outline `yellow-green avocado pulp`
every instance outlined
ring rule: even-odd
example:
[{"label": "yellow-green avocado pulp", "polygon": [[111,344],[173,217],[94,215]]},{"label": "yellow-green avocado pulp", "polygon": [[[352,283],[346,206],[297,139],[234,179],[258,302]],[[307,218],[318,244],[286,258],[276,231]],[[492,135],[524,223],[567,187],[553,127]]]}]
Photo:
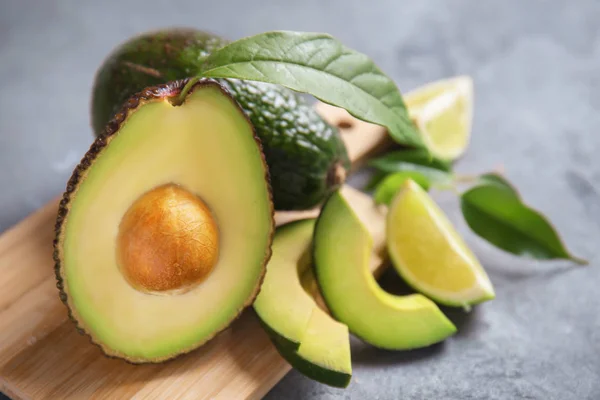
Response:
[{"label": "yellow-green avocado pulp", "polygon": [[[178,97],[185,82],[177,82],[149,89],[130,100],[109,126],[106,135],[99,137],[72,176],[59,211],[55,252],[58,286],[74,320],[108,355],[124,358],[133,362],[158,362],[191,350],[201,345],[225,328],[255,297],[268,261],[273,228],[273,211],[264,158],[252,128],[239,108],[217,84],[211,81],[201,81],[192,88],[181,105],[174,106],[170,100]],[[158,292],[136,289],[122,273],[117,254],[120,225],[126,213],[139,198],[164,185],[173,185],[198,197],[208,208],[218,230],[218,256],[202,278],[184,290]],[[182,248],[175,252],[175,259],[186,252]],[[196,234],[191,241],[204,239]]]},{"label": "yellow-green avocado pulp", "polygon": [[340,190],[333,193],[324,205],[317,221],[313,241],[313,254],[315,274],[323,297],[332,315],[340,322],[348,326],[349,331],[372,345],[388,350],[405,350],[428,346],[441,341],[456,332],[456,328],[432,301],[420,294],[397,296],[386,292],[380,287],[369,269],[370,260],[373,255],[373,239]]},{"label": "yellow-green avocado pulp", "polygon": [[254,304],[254,308],[280,354],[296,369],[312,379],[336,387],[346,387],[350,382],[352,371],[348,328],[335,320],[319,307],[313,298],[302,286],[300,275],[304,276],[311,267],[310,252],[315,220],[309,219],[289,223],[278,228],[275,235],[272,248],[273,255],[268,264],[264,282]]}]

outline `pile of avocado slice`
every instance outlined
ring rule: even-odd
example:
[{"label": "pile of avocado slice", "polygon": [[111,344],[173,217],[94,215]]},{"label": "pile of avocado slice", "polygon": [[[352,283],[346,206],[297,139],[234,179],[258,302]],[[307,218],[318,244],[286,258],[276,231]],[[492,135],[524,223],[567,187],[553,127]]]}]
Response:
[{"label": "pile of avocado slice", "polygon": [[[440,342],[456,332],[456,328],[432,301],[420,294],[396,296],[386,292],[378,285],[374,276],[387,262],[379,255],[386,242],[382,233],[386,211],[378,208],[368,196],[346,186],[332,194],[325,203],[317,219],[308,219],[289,223],[277,229],[272,248],[273,252],[262,288],[254,304],[254,308],[278,350],[291,365],[310,378],[335,387],[346,387],[352,378],[349,331],[366,342],[382,349],[405,350],[424,347]],[[320,294],[315,294],[311,289],[316,284]],[[323,295],[324,305],[317,300]]]},{"label": "pile of avocado slice", "polygon": [[[198,348],[226,328],[251,303],[281,355],[305,375],[332,386],[347,387],[351,377],[349,332],[376,346],[388,349],[408,349],[430,345],[451,335],[456,329],[432,302],[421,295],[393,296],[381,290],[372,274],[373,246],[380,248],[382,237],[373,234],[354,212],[342,186],[349,167],[348,155],[337,129],[327,124],[299,95],[277,85],[231,80],[188,80],[208,54],[228,42],[202,31],[174,29],[143,34],[121,45],[104,62],[97,75],[92,98],[92,124],[97,137],[70,178],[58,211],[54,256],[58,290],[72,320],[105,354],[135,363],[159,363]],[[324,203],[320,217],[290,223],[274,231],[274,210],[305,210]]]}]

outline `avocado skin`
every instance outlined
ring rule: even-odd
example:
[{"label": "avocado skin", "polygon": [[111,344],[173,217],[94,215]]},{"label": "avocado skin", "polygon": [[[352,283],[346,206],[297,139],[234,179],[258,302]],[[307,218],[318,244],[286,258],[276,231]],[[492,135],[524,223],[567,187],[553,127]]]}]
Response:
[{"label": "avocado skin", "polygon": [[[294,92],[281,86],[259,82],[219,79],[219,83],[227,89],[248,117],[262,143],[265,156],[269,167],[275,208],[279,210],[301,210],[315,207],[343,183],[344,177],[350,166],[345,147],[337,129],[327,124],[303,98]],[[129,97],[145,88],[196,75],[203,59],[213,51],[225,45],[228,41],[212,34],[191,29],[172,29],[145,33],[131,39],[116,49],[105,61],[97,73],[93,91],[92,106],[92,123],[96,136],[102,135],[107,123]]]},{"label": "avocado skin", "polygon": [[298,355],[297,352],[299,345],[291,342],[281,336],[273,330],[259,318],[258,318],[262,326],[280,355],[294,368],[307,377],[323,384],[338,388],[346,388],[351,381],[352,375],[339,372],[335,372],[321,367],[306,360]]}]

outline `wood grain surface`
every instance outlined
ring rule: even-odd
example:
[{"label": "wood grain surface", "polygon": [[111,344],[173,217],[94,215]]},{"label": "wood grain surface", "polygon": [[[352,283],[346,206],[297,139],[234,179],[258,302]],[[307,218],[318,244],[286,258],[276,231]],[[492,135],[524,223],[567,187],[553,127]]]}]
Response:
[{"label": "wood grain surface", "polygon": [[[53,201],[0,236],[0,390],[15,399],[249,399],[262,398],[291,368],[279,355],[260,326],[253,310],[247,310],[232,326],[206,345],[195,351],[171,361],[156,365],[132,365],[120,360],[107,358],[83,336],[77,333],[73,323],[68,320],[66,308],[59,300],[54,277],[52,255],[52,243],[57,201]],[[319,103],[316,108],[330,123],[340,126],[354,167],[371,155],[389,144],[385,131],[380,127],[355,120],[343,110]],[[278,224],[305,217],[315,216],[318,211],[277,213],[276,220]],[[354,192],[357,197],[352,202],[362,209],[365,204],[363,195]]]}]

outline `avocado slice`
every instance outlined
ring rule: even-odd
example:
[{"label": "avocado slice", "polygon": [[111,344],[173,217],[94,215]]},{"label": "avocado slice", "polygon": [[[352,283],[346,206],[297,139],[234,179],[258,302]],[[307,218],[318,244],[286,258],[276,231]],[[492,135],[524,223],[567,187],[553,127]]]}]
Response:
[{"label": "avocado slice", "polygon": [[299,277],[306,269],[310,268],[310,248],[314,226],[314,219],[308,219],[289,223],[277,228],[272,247],[272,255],[267,267],[267,271],[259,294],[254,303],[254,308],[261,319],[270,329],[290,345],[297,348],[300,344],[311,316],[315,303],[302,286]]},{"label": "avocado slice", "polygon": [[351,364],[348,327],[333,319],[319,307],[313,298],[302,286],[300,278],[311,266],[310,252],[315,220],[307,219],[287,224],[277,229],[272,248],[272,257],[267,267],[267,271],[261,291],[254,304],[254,308],[279,352],[292,366],[310,378],[335,387],[346,387],[351,379]]},{"label": "avocado slice", "polygon": [[[378,279],[389,265],[389,258],[387,253],[386,232],[386,226],[387,206],[376,204],[371,196],[348,185],[343,185],[340,189],[342,195],[351,206],[353,210],[372,238],[373,242],[372,255],[370,260],[369,269],[375,279]],[[300,280],[303,287],[315,300],[322,309],[328,311],[327,306],[322,298],[318,283],[314,274],[314,268],[307,268],[301,275]]]},{"label": "avocado slice", "polygon": [[316,223],[314,238],[314,264],[315,274],[325,302],[333,316],[339,321],[347,325],[351,332],[365,341],[380,348],[395,350],[413,349],[430,345],[443,340],[455,332],[456,328],[445,316],[433,302],[419,294],[404,296],[396,296],[388,293],[379,287],[369,268],[372,257],[373,239],[350,206],[341,191],[336,191],[327,200]]},{"label": "avocado slice", "polygon": [[135,363],[160,362],[199,347],[227,327],[256,296],[269,258],[274,222],[267,167],[257,138],[245,114],[217,82],[202,80],[183,93],[186,81],[178,81],[144,90],[126,102],[125,106],[108,125],[106,135],[98,137],[72,175],[60,205],[57,221],[54,258],[60,296],[77,326],[108,355],[122,358]]},{"label": "avocado slice", "polygon": [[[337,128],[330,126],[320,116],[303,98],[294,92],[281,86],[258,82],[220,79],[220,83],[228,90],[247,115],[261,141],[269,169],[275,207],[279,210],[298,210],[311,208],[323,202],[330,193],[342,184],[350,166],[346,150]],[[203,59],[213,51],[227,44],[227,40],[206,32],[190,29],[167,29],[145,33],[132,38],[115,49],[99,68],[95,80],[92,99],[92,124],[96,135],[103,134],[107,122],[131,95],[149,86],[194,76],[200,69]]]},{"label": "avocado slice", "polygon": [[336,321],[324,311],[317,306],[313,310],[301,343],[297,349],[290,348],[288,344],[275,334],[270,337],[278,351],[287,362],[304,375],[316,381],[334,387],[344,388],[348,386],[352,378],[349,332],[346,325]]}]

